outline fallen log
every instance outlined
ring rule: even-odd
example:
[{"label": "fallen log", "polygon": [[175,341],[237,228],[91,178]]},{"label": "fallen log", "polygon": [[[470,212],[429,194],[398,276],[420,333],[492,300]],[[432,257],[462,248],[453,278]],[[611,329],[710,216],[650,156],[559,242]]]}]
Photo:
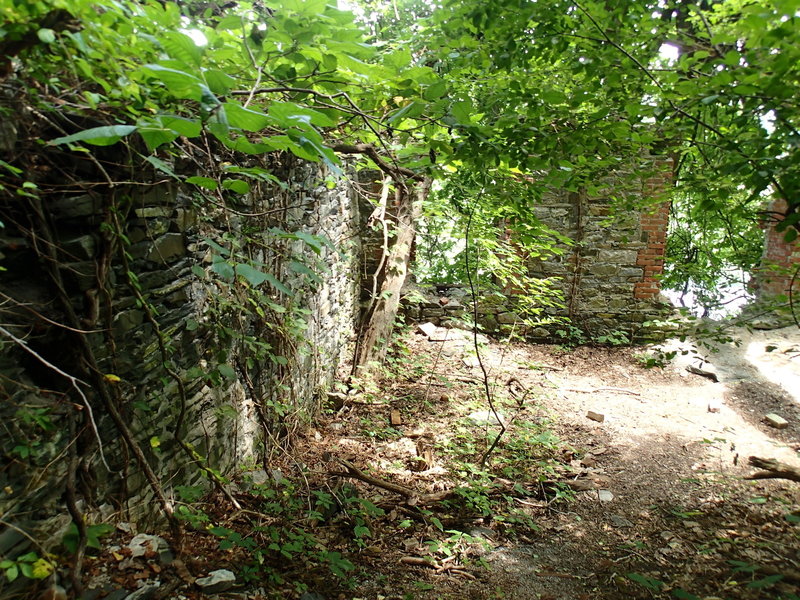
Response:
[{"label": "fallen log", "polygon": [[797,482],[800,482],[800,470],[790,465],[778,461],[774,459],[770,459],[751,456],[748,461],[750,465],[762,470],[745,477],[747,480],[771,479],[775,478],[780,479],[785,479]]}]

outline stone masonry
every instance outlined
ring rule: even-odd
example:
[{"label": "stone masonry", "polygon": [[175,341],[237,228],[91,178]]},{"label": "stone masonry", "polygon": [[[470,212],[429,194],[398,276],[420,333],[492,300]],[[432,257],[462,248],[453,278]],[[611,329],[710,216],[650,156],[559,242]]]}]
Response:
[{"label": "stone masonry", "polygon": [[[344,178],[331,187],[322,182],[327,174],[318,166],[289,158],[274,168],[285,186],[255,186],[246,198],[239,198],[236,213],[222,213],[195,187],[160,182],[116,190],[131,272],[171,348],[173,367],[184,381],[186,400],[183,430],[178,434],[222,474],[256,462],[263,454],[263,415],[269,403],[282,402],[286,414],[313,414],[323,391],[347,370],[358,307],[358,205],[350,186]],[[119,396],[119,409],[171,497],[175,488],[209,483],[177,443],[173,429],[180,407],[177,385],[164,373],[162,358],[148,314],[135,299],[119,251],[109,248],[107,202],[100,194],[66,193],[46,198],[47,217],[57,241],[64,289],[81,321],[101,369]],[[58,543],[70,519],[63,502],[69,437],[67,414],[75,409],[70,383],[7,337],[0,338],[1,418],[5,424],[0,445],[10,463],[0,472],[0,512],[4,519],[48,546]],[[16,226],[26,215],[21,201],[10,197],[0,202],[0,264],[5,268],[0,291],[8,300],[3,307],[4,327],[40,356],[69,374],[81,374],[80,352],[70,332],[57,324],[65,320],[44,261],[37,254],[37,242]],[[120,436],[90,386],[82,387],[93,407],[103,452],[110,470],[103,465],[96,437],[88,428],[80,435],[78,444],[83,455],[78,487],[91,524],[114,512],[136,519],[159,513],[145,479],[119,445]],[[287,315],[236,311],[234,300],[245,289],[242,279],[223,288],[213,283],[214,252],[208,240],[225,245],[227,239],[259,239],[258,246],[243,246],[239,252],[261,261],[293,294],[274,292],[269,297],[278,305],[292,306]],[[15,529],[0,530],[0,555],[13,557],[29,548],[29,541]],[[248,344],[270,343],[281,360],[265,359],[258,364],[248,364]],[[295,342],[281,346],[275,335],[275,323],[282,318],[297,333]],[[271,425],[276,436],[285,435],[290,417],[273,413]],[[232,340],[223,327],[241,327],[247,339]],[[258,221],[238,216],[236,213],[273,214]],[[108,268],[104,290],[97,274]]]},{"label": "stone masonry", "polygon": [[[778,296],[788,296],[793,274],[800,266],[800,247],[796,240],[789,242],[784,241],[785,231],[776,231],[774,222],[764,224],[765,234],[765,240],[761,267],[755,275],[752,284],[760,299],[766,300],[773,299]],[[784,199],[774,199],[767,210],[772,214],[779,215],[785,213],[787,206]],[[800,282],[796,279],[792,290],[795,295],[800,291]]]},{"label": "stone masonry", "polygon": [[[590,197],[583,193],[554,190],[547,194],[532,210],[539,221],[572,240],[572,244],[561,246],[560,253],[530,263],[530,275],[551,281],[563,297],[562,307],[547,308],[546,317],[539,326],[528,326],[520,320],[514,294],[482,296],[477,307],[478,322],[487,333],[508,334],[514,332],[535,341],[563,341],[566,336],[586,340],[597,339],[607,335],[623,336],[630,341],[643,342],[660,337],[661,333],[656,321],[670,312],[672,306],[659,295],[669,214],[670,161],[655,161],[655,168],[639,179],[629,177],[623,185],[615,185],[614,178],[608,178],[606,196]],[[429,320],[438,323],[474,313],[465,290],[452,292],[452,287],[426,291],[423,302],[406,303],[406,315],[415,320]],[[612,195],[621,196],[623,201],[612,199]]]}]

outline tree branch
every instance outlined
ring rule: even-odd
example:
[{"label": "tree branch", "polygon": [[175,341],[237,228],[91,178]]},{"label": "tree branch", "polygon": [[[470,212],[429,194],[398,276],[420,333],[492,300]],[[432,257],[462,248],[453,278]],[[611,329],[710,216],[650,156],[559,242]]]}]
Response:
[{"label": "tree branch", "polygon": [[357,144],[353,145],[345,144],[335,144],[330,147],[333,151],[345,154],[360,154],[368,156],[375,162],[379,169],[400,183],[402,183],[402,176],[416,181],[420,181],[424,180],[424,176],[404,167],[389,165],[380,155],[375,147],[369,144]]},{"label": "tree branch", "polygon": [[748,461],[753,467],[763,469],[744,478],[749,480],[768,479],[785,479],[797,482],[800,482],[800,470],[785,463],[782,463],[774,459],[769,459],[751,456]]}]

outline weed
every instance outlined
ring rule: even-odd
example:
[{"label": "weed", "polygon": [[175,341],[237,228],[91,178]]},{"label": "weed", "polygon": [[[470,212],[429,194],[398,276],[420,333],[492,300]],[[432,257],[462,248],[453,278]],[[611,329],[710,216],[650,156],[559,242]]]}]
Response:
[{"label": "weed", "polygon": [[563,347],[569,350],[578,346],[586,344],[588,340],[583,330],[569,323],[565,323],[562,328],[556,330],[555,335],[562,340]]},{"label": "weed", "polygon": [[20,574],[30,579],[45,579],[52,573],[55,567],[54,563],[47,558],[41,557],[35,552],[30,552],[13,559],[7,559],[0,561],[0,568],[4,573],[8,582],[13,582],[18,578]]},{"label": "weed", "polygon": [[620,330],[613,330],[605,334],[596,337],[592,340],[597,344],[613,346],[625,346],[630,345],[631,341],[627,333]]}]

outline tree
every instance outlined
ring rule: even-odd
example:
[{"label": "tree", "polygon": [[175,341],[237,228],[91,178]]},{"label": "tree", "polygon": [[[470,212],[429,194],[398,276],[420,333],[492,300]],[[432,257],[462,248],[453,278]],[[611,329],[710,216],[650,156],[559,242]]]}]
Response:
[{"label": "tree", "polygon": [[[450,107],[439,123],[448,130],[429,137],[429,144],[445,164],[468,171],[505,170],[535,174],[534,194],[551,187],[596,192],[596,183],[623,164],[648,169],[647,155],[667,156],[675,161],[674,182],[684,207],[675,215],[685,219],[678,230],[725,245],[730,264],[750,268],[758,251],[754,236],[756,222],[764,217],[765,195],[775,194],[788,200],[780,225],[792,241],[800,224],[798,104],[798,5],[797,1],[735,0],[696,3],[680,0],[665,3],[629,1],[611,3],[592,1],[519,2],[515,0],[472,2],[451,0],[434,9],[409,45],[418,64],[429,65],[442,75],[449,91]],[[665,282],[681,290],[692,279],[709,291],[720,282],[710,273],[720,265],[709,263],[698,271],[673,270]],[[675,235],[670,246],[676,258],[682,241]],[[396,13],[403,19],[403,8],[384,12],[384,19]],[[384,29],[391,36],[396,23]]]}]

